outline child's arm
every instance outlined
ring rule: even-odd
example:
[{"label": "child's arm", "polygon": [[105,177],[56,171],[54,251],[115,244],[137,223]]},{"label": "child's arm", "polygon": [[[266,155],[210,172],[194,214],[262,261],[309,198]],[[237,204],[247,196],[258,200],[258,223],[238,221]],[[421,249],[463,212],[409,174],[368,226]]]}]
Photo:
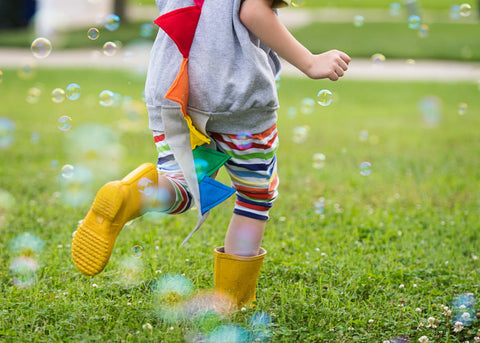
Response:
[{"label": "child's arm", "polygon": [[337,50],[331,50],[321,54],[314,55],[296,39],[280,21],[271,8],[273,0],[245,0],[242,5],[240,11],[240,19],[247,29],[284,59],[296,67],[312,79],[328,78],[335,81],[342,77],[347,69],[351,58],[346,54]]}]

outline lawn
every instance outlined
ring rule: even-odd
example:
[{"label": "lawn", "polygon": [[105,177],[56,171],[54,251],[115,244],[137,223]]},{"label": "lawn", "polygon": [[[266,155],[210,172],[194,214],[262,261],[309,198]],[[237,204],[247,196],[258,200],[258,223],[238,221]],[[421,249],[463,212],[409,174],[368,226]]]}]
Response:
[{"label": "lawn", "polygon": [[[169,274],[192,285],[193,293],[213,287],[213,247],[221,245],[233,203],[233,198],[214,209],[206,225],[183,247],[178,247],[195,223],[195,212],[164,218],[142,217],[125,228],[118,239],[111,261],[103,273],[89,279],[76,270],[69,255],[72,233],[85,214],[96,189],[107,180],[121,177],[142,162],[157,160],[141,96],[145,76],[127,72],[76,70],[38,70],[29,78],[13,69],[4,69],[0,85],[0,117],[10,119],[16,126],[12,132],[0,119],[0,157],[0,287],[3,298],[0,304],[0,341],[162,342],[227,342],[222,332],[241,337],[233,342],[263,341],[282,342],[416,342],[424,335],[432,342],[473,342],[478,330],[479,242],[480,142],[477,135],[480,122],[480,90],[475,83],[416,83],[341,81],[336,83],[282,77],[279,83],[281,106],[279,113],[279,153],[280,195],[273,208],[263,245],[268,252],[259,280],[257,308],[225,317],[211,313],[181,320],[166,317],[155,291],[158,281]],[[51,91],[57,87],[65,89],[72,81],[81,86],[80,99],[52,102]],[[319,89],[329,89],[334,94],[331,106],[304,107],[305,98],[315,98]],[[121,95],[111,108],[99,105],[99,92],[107,89]],[[75,166],[69,178],[65,165]],[[371,167],[360,169],[361,162],[369,162]],[[220,173],[219,180],[227,182],[226,174]],[[72,120],[57,121],[63,115]]]}]

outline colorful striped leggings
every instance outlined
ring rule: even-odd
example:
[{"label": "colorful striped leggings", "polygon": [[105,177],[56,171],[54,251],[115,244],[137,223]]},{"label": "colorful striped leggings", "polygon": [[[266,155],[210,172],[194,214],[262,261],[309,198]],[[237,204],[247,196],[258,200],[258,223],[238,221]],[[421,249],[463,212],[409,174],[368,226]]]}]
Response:
[{"label": "colorful striped leggings", "polygon": [[[210,137],[216,142],[217,150],[232,157],[224,164],[231,179],[232,187],[236,189],[236,199],[234,213],[256,219],[267,220],[269,211],[278,194],[277,190],[279,181],[277,171],[276,151],[278,147],[278,139],[276,125],[260,133],[255,134],[243,133],[237,135],[233,134],[224,134],[213,132],[209,132]],[[182,172],[174,157],[165,139],[164,133],[160,131],[153,131],[154,138],[158,153],[158,160],[157,165],[158,171],[168,179],[176,190],[176,197],[174,205],[166,212],[170,214],[183,213],[191,207],[193,200]]]}]

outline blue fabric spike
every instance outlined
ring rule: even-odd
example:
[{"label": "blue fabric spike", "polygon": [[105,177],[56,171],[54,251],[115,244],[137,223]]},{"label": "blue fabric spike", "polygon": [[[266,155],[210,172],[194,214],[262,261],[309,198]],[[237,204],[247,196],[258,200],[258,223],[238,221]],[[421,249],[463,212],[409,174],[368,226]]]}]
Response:
[{"label": "blue fabric spike", "polygon": [[205,176],[201,182],[199,183],[201,210],[202,215],[228,198],[235,193],[235,189],[227,186],[209,177]]}]

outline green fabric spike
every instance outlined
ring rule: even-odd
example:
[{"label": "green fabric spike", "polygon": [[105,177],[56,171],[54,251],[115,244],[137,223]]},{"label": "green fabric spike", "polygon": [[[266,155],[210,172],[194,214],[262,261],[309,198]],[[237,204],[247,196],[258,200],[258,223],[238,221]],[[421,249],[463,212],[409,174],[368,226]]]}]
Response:
[{"label": "green fabric spike", "polygon": [[205,177],[210,177],[231,157],[227,155],[218,151],[207,148],[202,146],[199,146],[193,150],[193,154],[195,166],[198,182],[202,182]]}]

